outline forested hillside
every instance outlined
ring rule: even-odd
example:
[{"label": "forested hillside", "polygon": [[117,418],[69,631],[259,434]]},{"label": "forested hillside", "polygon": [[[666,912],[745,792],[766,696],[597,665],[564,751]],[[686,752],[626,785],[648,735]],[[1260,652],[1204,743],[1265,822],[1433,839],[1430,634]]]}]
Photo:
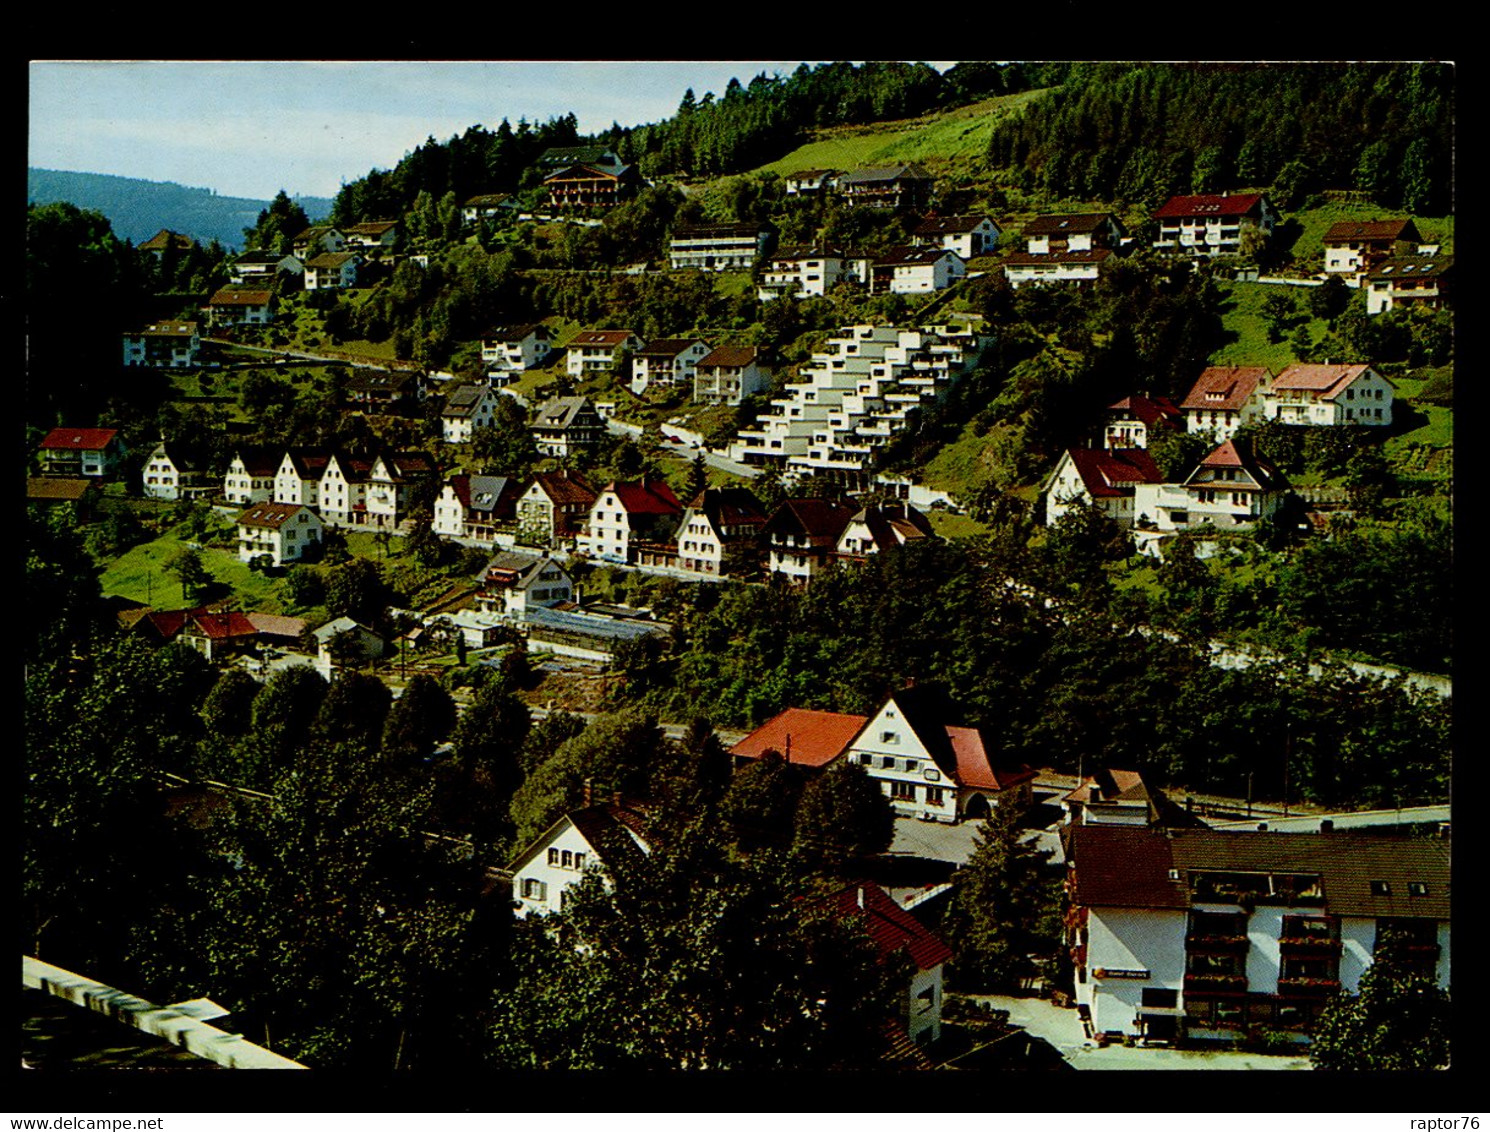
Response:
[{"label": "forested hillside", "polygon": [[995,128],[988,154],[997,176],[1071,198],[1159,202],[1171,194],[1271,186],[1274,203],[1286,211],[1321,189],[1354,189],[1378,204],[1434,216],[1452,210],[1453,68],[1443,64],[1360,63],[1342,64],[1199,65],[1092,63],[1075,65],[1057,91]]},{"label": "forested hillside", "polygon": [[[217,195],[214,190],[100,174],[33,169],[27,169],[28,201],[38,204],[65,202],[106,215],[117,238],[137,244],[149,239],[164,227],[188,236],[205,245],[215,240],[229,250],[243,247],[243,229],[253,226],[259,213],[270,202]],[[301,197],[295,198],[312,220],[326,216],[332,202],[323,198]]]}]

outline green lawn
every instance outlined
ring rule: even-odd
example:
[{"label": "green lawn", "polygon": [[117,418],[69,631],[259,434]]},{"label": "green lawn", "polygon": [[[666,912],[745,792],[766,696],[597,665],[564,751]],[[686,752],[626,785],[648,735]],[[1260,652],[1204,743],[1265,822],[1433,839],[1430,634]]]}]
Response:
[{"label": "green lawn", "polygon": [[989,533],[990,529],[987,525],[971,517],[935,509],[929,509],[927,513],[934,533],[944,539],[970,538]]},{"label": "green lawn", "polygon": [[[1313,357],[1301,359],[1296,356],[1287,338],[1277,343],[1269,342],[1261,307],[1267,296],[1286,289],[1277,285],[1237,282],[1220,284],[1227,299],[1223,306],[1222,322],[1225,330],[1236,335],[1236,340],[1215,351],[1210,358],[1211,364],[1265,366],[1275,373],[1297,361],[1324,361]],[[1287,292],[1295,295],[1299,311],[1305,318],[1312,340],[1319,341],[1327,331],[1327,321],[1308,316],[1309,288],[1286,288]]]},{"label": "green lawn", "polygon": [[[180,582],[166,568],[166,564],[187,545],[178,528],[150,542],[135,547],[108,565],[100,578],[104,596],[117,596],[163,609],[183,608],[185,603]],[[238,559],[234,550],[204,545],[200,552],[204,567],[214,580],[238,598],[242,609],[268,613],[284,613],[286,606],[282,581],[252,571]]]},{"label": "green lawn", "polygon": [[[1321,255],[1321,241],[1332,224],[1345,221],[1366,221],[1410,218],[1411,214],[1404,211],[1367,204],[1328,202],[1315,208],[1286,213],[1283,218],[1285,232],[1297,230],[1297,235],[1290,246],[1282,248],[1300,259]],[[1425,243],[1440,243],[1442,254],[1451,254],[1453,250],[1453,216],[1443,217],[1413,217],[1416,226]]]}]

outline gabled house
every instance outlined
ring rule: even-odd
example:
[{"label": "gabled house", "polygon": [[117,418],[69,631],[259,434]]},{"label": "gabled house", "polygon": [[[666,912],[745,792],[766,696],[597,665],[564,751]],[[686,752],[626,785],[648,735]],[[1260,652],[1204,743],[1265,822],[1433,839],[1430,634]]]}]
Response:
[{"label": "gabled house", "polygon": [[512,889],[518,918],[563,910],[563,893],[578,883],[587,870],[623,867],[627,859],[639,859],[652,851],[653,841],[646,815],[638,807],[622,804],[619,799],[608,804],[588,805],[563,816],[511,861]]},{"label": "gabled house", "polygon": [[633,483],[614,481],[600,492],[591,508],[585,529],[578,538],[578,547],[581,552],[603,560],[625,563],[635,562],[642,544],[667,542],[672,539],[683,509],[672,490],[664,480],[643,480]]},{"label": "gabled house", "polygon": [[339,451],[329,454],[320,476],[317,494],[317,510],[327,524],[358,527],[367,523],[367,492],[374,461],[369,455]]},{"label": "gabled house", "polygon": [[239,560],[246,563],[266,554],[276,567],[301,559],[314,548],[318,549],[324,534],[324,525],[318,515],[308,507],[300,504],[267,502],[252,504],[236,517]]},{"label": "gabled house", "polygon": [[522,620],[532,608],[549,608],[574,599],[575,591],[573,581],[564,569],[551,557],[525,554],[513,551],[498,552],[483,568],[475,579],[481,587],[475,599],[478,610],[496,613],[512,619]]},{"label": "gabled house", "polygon": [[1278,374],[1264,395],[1264,413],[1267,418],[1289,424],[1388,426],[1392,423],[1392,402],[1395,385],[1368,365],[1318,365],[1294,363]]},{"label": "gabled house", "polygon": [[749,271],[764,252],[771,235],[770,229],[751,223],[717,223],[709,224],[679,225],[672,231],[669,241],[669,265],[674,270],[693,268],[708,271]]},{"label": "gabled house", "polygon": [[1240,253],[1244,234],[1255,231],[1264,239],[1269,238],[1280,217],[1263,193],[1224,193],[1174,196],[1152,215],[1159,225],[1159,233],[1153,245],[1156,249],[1200,257],[1232,256]]},{"label": "gabled house", "polygon": [[1436,255],[1395,258],[1379,261],[1365,276],[1367,313],[1372,315],[1404,305],[1437,308],[1445,305],[1452,293],[1453,271],[1453,256]]},{"label": "gabled house", "polygon": [[1153,459],[1145,449],[1132,448],[1114,450],[1066,449],[1046,485],[1044,496],[1047,526],[1054,526],[1075,505],[1095,506],[1124,527],[1131,528],[1136,520],[1135,499],[1137,484],[1161,484],[1163,477]]},{"label": "gabled house", "polygon": [[1305,1040],[1329,998],[1340,992],[1354,993],[1372,962],[1390,948],[1447,989],[1450,984],[1450,851],[1446,840],[1339,833],[1238,832],[1082,823],[1068,827],[1066,940],[1072,962],[1076,1007],[1089,1035],[1170,1042],[1180,1039],[1234,1039],[1257,1027]]},{"label": "gabled house", "polygon": [[760,348],[751,346],[722,346],[713,350],[697,362],[693,385],[693,398],[694,403],[737,405],[746,397],[769,387],[771,372],[764,362],[765,354]]},{"label": "gabled house", "polygon": [[200,606],[193,609],[163,610],[145,610],[129,627],[130,632],[154,645],[180,643],[195,650],[210,662],[231,654],[249,651],[262,634],[249,615],[238,611],[224,611]]},{"label": "gabled house", "polygon": [[344,240],[344,249],[361,252],[375,258],[393,250],[398,240],[398,222],[394,220],[377,220],[352,225],[341,229]]},{"label": "gabled house", "polygon": [[536,547],[552,547],[572,539],[578,532],[587,518],[598,494],[584,478],[574,471],[562,470],[557,472],[539,473],[525,487],[517,503],[518,540],[521,545]]},{"label": "gabled house", "polygon": [[785,175],[783,179],[785,195],[817,195],[834,187],[838,175],[836,170],[808,169]]},{"label": "gabled house", "polygon": [[1264,418],[1265,396],[1271,385],[1271,373],[1264,367],[1218,366],[1204,370],[1179,407],[1186,414],[1187,432],[1208,433],[1218,442],[1230,439],[1241,425],[1260,423]]},{"label": "gabled house", "polygon": [[151,254],[158,259],[163,257],[167,251],[188,252],[195,246],[195,241],[185,235],[163,228],[150,238],[139,245],[137,250]]},{"label": "gabled house", "polygon": [[711,353],[712,347],[702,339],[696,337],[655,339],[634,351],[631,360],[630,388],[634,395],[643,396],[649,388],[656,386],[668,387],[680,385],[692,388],[697,363]]},{"label": "gabled house", "polygon": [[907,245],[890,249],[874,257],[870,270],[869,291],[874,294],[885,293],[909,294],[943,290],[966,276],[966,263],[957,253],[944,247],[920,247]]},{"label": "gabled house", "polygon": [[196,365],[200,346],[199,325],[194,321],[165,321],[151,324],[140,330],[122,334],[123,364],[127,366],[146,366],[156,368],[184,368]]},{"label": "gabled house", "polygon": [[1351,287],[1360,287],[1366,274],[1382,261],[1389,258],[1409,256],[1417,250],[1421,238],[1411,218],[1380,221],[1341,221],[1332,225],[1322,239],[1325,260],[1324,265],[1326,276],[1336,275]]},{"label": "gabled house", "polygon": [[1092,251],[1100,248],[1117,249],[1127,234],[1126,230],[1112,213],[1082,213],[1078,214],[1049,214],[1036,217],[1025,226],[1022,234],[1026,244],[1026,252],[1031,255],[1047,255],[1077,251]]},{"label": "gabled house", "polygon": [[577,164],[587,165],[600,169],[615,171],[624,167],[624,163],[614,151],[600,146],[581,146],[577,147],[550,147],[540,155],[536,164],[539,169],[546,172],[555,172]]},{"label": "gabled house", "polygon": [[862,562],[870,555],[897,548],[907,543],[935,537],[929,519],[908,502],[867,506],[853,515],[836,543],[835,554],[840,561]]},{"label": "gabled house", "polygon": [[845,257],[841,250],[806,246],[781,248],[768,257],[757,291],[757,297],[764,302],[780,297],[796,297],[801,298],[825,296],[846,274]]},{"label": "gabled house", "polygon": [[468,228],[474,228],[482,222],[515,215],[518,210],[518,204],[510,193],[495,193],[493,194],[480,194],[469,198],[461,205],[463,225]]},{"label": "gabled house", "polygon": [[27,480],[27,501],[45,508],[70,507],[73,518],[80,524],[92,521],[95,513],[100,492],[96,481],[88,478],[53,476],[29,476]]},{"label": "gabled house", "polygon": [[357,366],[346,380],[344,391],[348,405],[370,412],[393,412],[410,410],[428,395],[423,374],[404,370],[381,370]]},{"label": "gabled house", "polygon": [[1064,824],[1090,824],[1200,828],[1204,823],[1176,805],[1161,791],[1147,784],[1140,772],[1113,768],[1085,776],[1076,787],[1061,797],[1060,801],[1065,810]]},{"label": "gabled house", "polygon": [[839,175],[836,184],[837,193],[851,205],[887,209],[923,209],[930,203],[935,181],[919,166],[913,163],[883,167],[869,168]]},{"label": "gabled house", "polygon": [[212,295],[204,309],[210,324],[214,326],[241,326],[264,325],[272,321],[277,303],[274,293],[266,288],[249,286],[224,287]]},{"label": "gabled house", "polygon": [[329,453],[320,449],[298,447],[286,450],[275,473],[273,499],[275,503],[304,505],[313,508],[319,506],[320,483],[329,459]]},{"label": "gabled house", "polygon": [[374,630],[357,622],[349,617],[339,617],[317,628],[312,635],[316,642],[317,651],[314,666],[327,679],[333,679],[336,670],[347,665],[357,667],[385,656],[388,650],[387,642]]},{"label": "gabled house", "polygon": [[1209,454],[1181,484],[1141,483],[1135,489],[1133,505],[1137,524],[1165,531],[1211,526],[1224,529],[1247,526],[1276,512],[1288,490],[1288,483],[1270,463],[1229,439]]},{"label": "gabled house", "polygon": [[38,453],[38,459],[41,473],[46,476],[77,477],[105,477],[112,473],[125,451],[117,430],[102,428],[79,428],[59,427],[51,430],[41,442]]},{"label": "gabled house", "polygon": [[413,501],[413,493],[420,484],[431,481],[436,476],[436,466],[428,454],[421,452],[397,452],[378,456],[374,460],[367,477],[366,508],[368,524],[381,529],[394,530],[406,520]]},{"label": "gabled house", "polygon": [[304,266],[302,260],[293,254],[285,254],[269,251],[244,252],[229,265],[229,275],[232,283],[238,285],[257,285],[262,287],[273,286],[281,276],[303,276]]},{"label": "gabled house", "polygon": [[961,216],[929,217],[923,220],[912,229],[912,239],[915,244],[938,246],[954,252],[964,261],[993,252],[1001,235],[1001,230],[991,218],[985,215],[959,215]]},{"label": "gabled house", "polygon": [[956,723],[957,713],[944,691],[932,685],[902,689],[887,698],[872,715],[864,716],[792,708],[777,715],[730,748],[737,765],[764,757],[772,751],[808,771],[824,768],[841,758],[863,768],[890,800],[897,816],[949,823],[988,816],[993,806],[1007,804],[1023,809],[1032,804],[1035,770],[1025,766],[1005,767],[994,761],[979,729]]},{"label": "gabled house", "polygon": [[478,429],[490,427],[495,419],[498,394],[487,384],[461,384],[448,391],[441,413],[442,436],[445,443],[469,443]]},{"label": "gabled house", "polygon": [[590,400],[584,397],[563,397],[552,399],[540,406],[530,426],[538,451],[543,455],[565,458],[599,444],[604,438],[606,431],[605,424]]},{"label": "gabled house", "polygon": [[490,545],[495,541],[498,527],[510,527],[516,519],[516,508],[521,491],[518,482],[508,477],[484,475],[458,474],[447,480],[438,499],[434,503],[432,529],[442,536]]},{"label": "gabled house", "polygon": [[566,371],[572,377],[578,378],[590,373],[607,373],[614,369],[622,352],[633,353],[643,348],[644,342],[631,330],[593,330],[582,331],[567,344]]},{"label": "gabled house", "polygon": [[794,582],[805,582],[827,567],[836,551],[839,540],[856,511],[842,503],[821,499],[789,499],[782,502],[770,516],[763,530],[768,552],[769,573],[780,574]]},{"label": "gabled house", "polygon": [[213,494],[209,483],[206,453],[198,450],[195,446],[180,442],[168,442],[162,439],[152,451],[142,472],[142,492],[145,497],[166,500],[197,498]]},{"label": "gabled house", "polygon": [[1014,252],[1003,259],[1001,265],[1010,286],[1015,289],[1028,284],[1042,285],[1052,283],[1091,283],[1098,279],[1104,266],[1114,254],[1111,248],[1099,247],[1086,250],[1057,251],[1046,253]]},{"label": "gabled house", "polygon": [[511,374],[524,372],[540,365],[547,359],[552,349],[548,327],[541,323],[496,327],[485,331],[481,337],[482,359],[494,387],[506,382],[496,380]]},{"label": "gabled house", "polygon": [[1108,449],[1148,448],[1151,436],[1157,431],[1184,431],[1184,413],[1168,398],[1137,394],[1125,398],[1107,407],[1103,441],[1103,446]]},{"label": "gabled house", "polygon": [[340,230],[330,225],[312,225],[293,238],[292,243],[292,252],[304,264],[308,259],[324,252],[337,253],[344,249],[344,238]]},{"label": "gabled house", "polygon": [[545,177],[542,183],[548,193],[550,206],[559,209],[608,209],[628,199],[641,187],[642,180],[635,166],[606,167],[576,162]]},{"label": "gabled house", "polygon": [[754,559],[766,518],[759,501],[748,488],[707,488],[694,498],[682,515],[677,534],[677,564],[682,569],[713,576],[722,576],[726,573],[725,560],[727,552]]},{"label": "gabled house", "polygon": [[304,286],[307,291],[327,289],[348,289],[356,286],[358,270],[362,257],[355,251],[322,252],[304,260]]},{"label": "gabled house", "polygon": [[943,993],[943,968],[952,957],[952,951],[939,937],[896,903],[882,887],[866,881],[851,883],[827,899],[840,919],[861,924],[885,960],[894,961],[903,955],[910,960],[911,976],[903,995],[897,1023],[918,1047],[939,1041]]},{"label": "gabled house", "polygon": [[259,450],[243,449],[236,452],[225,473],[223,491],[224,497],[229,503],[244,504],[269,501],[274,498],[275,480],[281,462],[267,452]]}]

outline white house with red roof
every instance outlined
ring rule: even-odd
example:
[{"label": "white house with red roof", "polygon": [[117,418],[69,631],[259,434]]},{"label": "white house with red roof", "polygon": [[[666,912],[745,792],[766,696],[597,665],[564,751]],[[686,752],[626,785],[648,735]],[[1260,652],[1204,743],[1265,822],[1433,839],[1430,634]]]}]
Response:
[{"label": "white house with red roof", "polygon": [[684,509],[665,480],[643,479],[638,482],[614,481],[600,492],[590,510],[586,527],[577,540],[579,551],[596,558],[622,563],[635,562],[641,543],[661,543],[672,539]]},{"label": "white house with red roof", "polygon": [[1095,506],[1121,525],[1132,528],[1136,519],[1135,494],[1138,484],[1161,484],[1163,477],[1153,459],[1144,448],[1129,448],[1116,450],[1070,449],[1065,451],[1047,483],[1044,493],[1047,526],[1053,526],[1076,505]]},{"label": "white house with red roof", "polygon": [[1207,526],[1224,529],[1248,526],[1278,510],[1289,488],[1285,478],[1268,462],[1232,440],[1228,440],[1209,453],[1181,484],[1145,483],[1136,486],[1133,504],[1139,525],[1164,532]]},{"label": "white house with red roof", "polygon": [[608,373],[613,369],[623,352],[634,353],[644,346],[643,340],[631,330],[588,330],[579,332],[566,346],[566,371],[571,377],[578,378],[590,373]]},{"label": "white house with red roof", "polygon": [[266,554],[276,567],[301,559],[314,547],[318,547],[324,536],[324,525],[318,515],[308,507],[300,504],[265,502],[251,505],[236,517],[239,559],[246,563]]},{"label": "white house with red roof", "polygon": [[760,502],[748,488],[708,488],[695,497],[683,514],[677,531],[677,565],[682,569],[715,577],[723,576],[725,570],[724,558],[727,549],[754,550],[767,520]]},{"label": "white house with red roof", "polygon": [[42,441],[38,453],[41,473],[46,476],[103,477],[111,473],[124,453],[124,447],[116,429],[59,427],[52,429]]},{"label": "white house with red roof", "polygon": [[1324,365],[1296,363],[1280,372],[1264,395],[1264,416],[1288,424],[1390,426],[1392,419],[1393,383],[1368,365]]},{"label": "white house with red roof", "polygon": [[583,525],[598,494],[592,486],[578,473],[565,469],[556,472],[538,473],[523,489],[516,504],[517,537],[520,544],[532,547],[553,547],[575,535]]},{"label": "white house with red roof", "polygon": [[211,326],[264,325],[273,320],[277,300],[271,289],[260,287],[231,286],[222,288],[213,294],[204,308]]},{"label": "white house with red roof", "polygon": [[1005,258],[1001,265],[1011,288],[1017,289],[1028,284],[1073,283],[1091,283],[1098,279],[1104,265],[1114,253],[1111,248],[1099,248],[1042,253],[1014,252]]},{"label": "white house with red roof", "polygon": [[782,575],[792,582],[805,582],[830,565],[839,540],[855,513],[853,509],[836,501],[808,498],[784,500],[771,515],[763,531],[767,543],[769,572]]},{"label": "white house with red roof", "polygon": [[1243,237],[1249,231],[1259,233],[1264,239],[1270,236],[1280,217],[1263,193],[1223,193],[1173,196],[1152,215],[1159,225],[1159,234],[1152,247],[1160,250],[1202,257],[1230,256],[1240,254]]},{"label": "white house with red roof", "polygon": [[839,918],[860,923],[885,960],[893,962],[903,956],[909,959],[913,971],[904,996],[898,1022],[917,1046],[929,1044],[939,1040],[943,995],[943,970],[953,953],[946,943],[896,903],[882,887],[866,881],[850,883],[828,898]]},{"label": "white house with red roof", "polygon": [[1421,238],[1412,219],[1343,221],[1332,224],[1322,239],[1325,257],[1324,269],[1327,277],[1335,274],[1351,287],[1360,287],[1366,274],[1380,262],[1393,256],[1409,255],[1415,251]]},{"label": "white house with red roof", "polygon": [[767,388],[770,382],[771,370],[765,363],[765,353],[757,346],[720,346],[697,361],[694,374],[692,399],[696,403],[721,405],[739,405],[743,399]]},{"label": "white house with red roof", "polygon": [[1213,366],[1204,370],[1178,407],[1185,413],[1187,432],[1208,433],[1218,443],[1230,439],[1241,425],[1261,423],[1265,418],[1266,394],[1271,385],[1272,378],[1269,370],[1259,366]]},{"label": "white house with red roof", "polygon": [[1148,448],[1151,435],[1158,430],[1184,431],[1184,414],[1170,398],[1144,395],[1131,395],[1107,407],[1103,443],[1107,449]]},{"label": "white house with red roof", "polygon": [[761,758],[769,749],[781,753],[790,763],[817,770],[843,758],[862,767],[888,797],[897,816],[951,823],[988,816],[993,805],[1012,804],[1023,809],[1032,804],[1034,769],[997,765],[977,728],[949,723],[956,716],[949,700],[940,689],[926,686],[905,688],[891,695],[870,717],[793,708],[779,713],[730,749],[737,761]]}]

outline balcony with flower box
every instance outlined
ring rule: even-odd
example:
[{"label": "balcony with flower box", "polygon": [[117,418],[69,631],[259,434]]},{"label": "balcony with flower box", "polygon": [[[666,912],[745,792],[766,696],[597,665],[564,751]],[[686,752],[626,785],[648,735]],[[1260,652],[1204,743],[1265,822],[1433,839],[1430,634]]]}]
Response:
[{"label": "balcony with flower box", "polygon": [[1295,978],[1279,978],[1277,985],[1278,996],[1314,998],[1330,996],[1340,991],[1341,984],[1338,978],[1311,977],[1299,977]]},{"label": "balcony with flower box", "polygon": [[1184,992],[1187,997],[1202,997],[1220,995],[1245,995],[1247,991],[1247,977],[1243,974],[1213,973],[1192,973],[1184,975]]}]

